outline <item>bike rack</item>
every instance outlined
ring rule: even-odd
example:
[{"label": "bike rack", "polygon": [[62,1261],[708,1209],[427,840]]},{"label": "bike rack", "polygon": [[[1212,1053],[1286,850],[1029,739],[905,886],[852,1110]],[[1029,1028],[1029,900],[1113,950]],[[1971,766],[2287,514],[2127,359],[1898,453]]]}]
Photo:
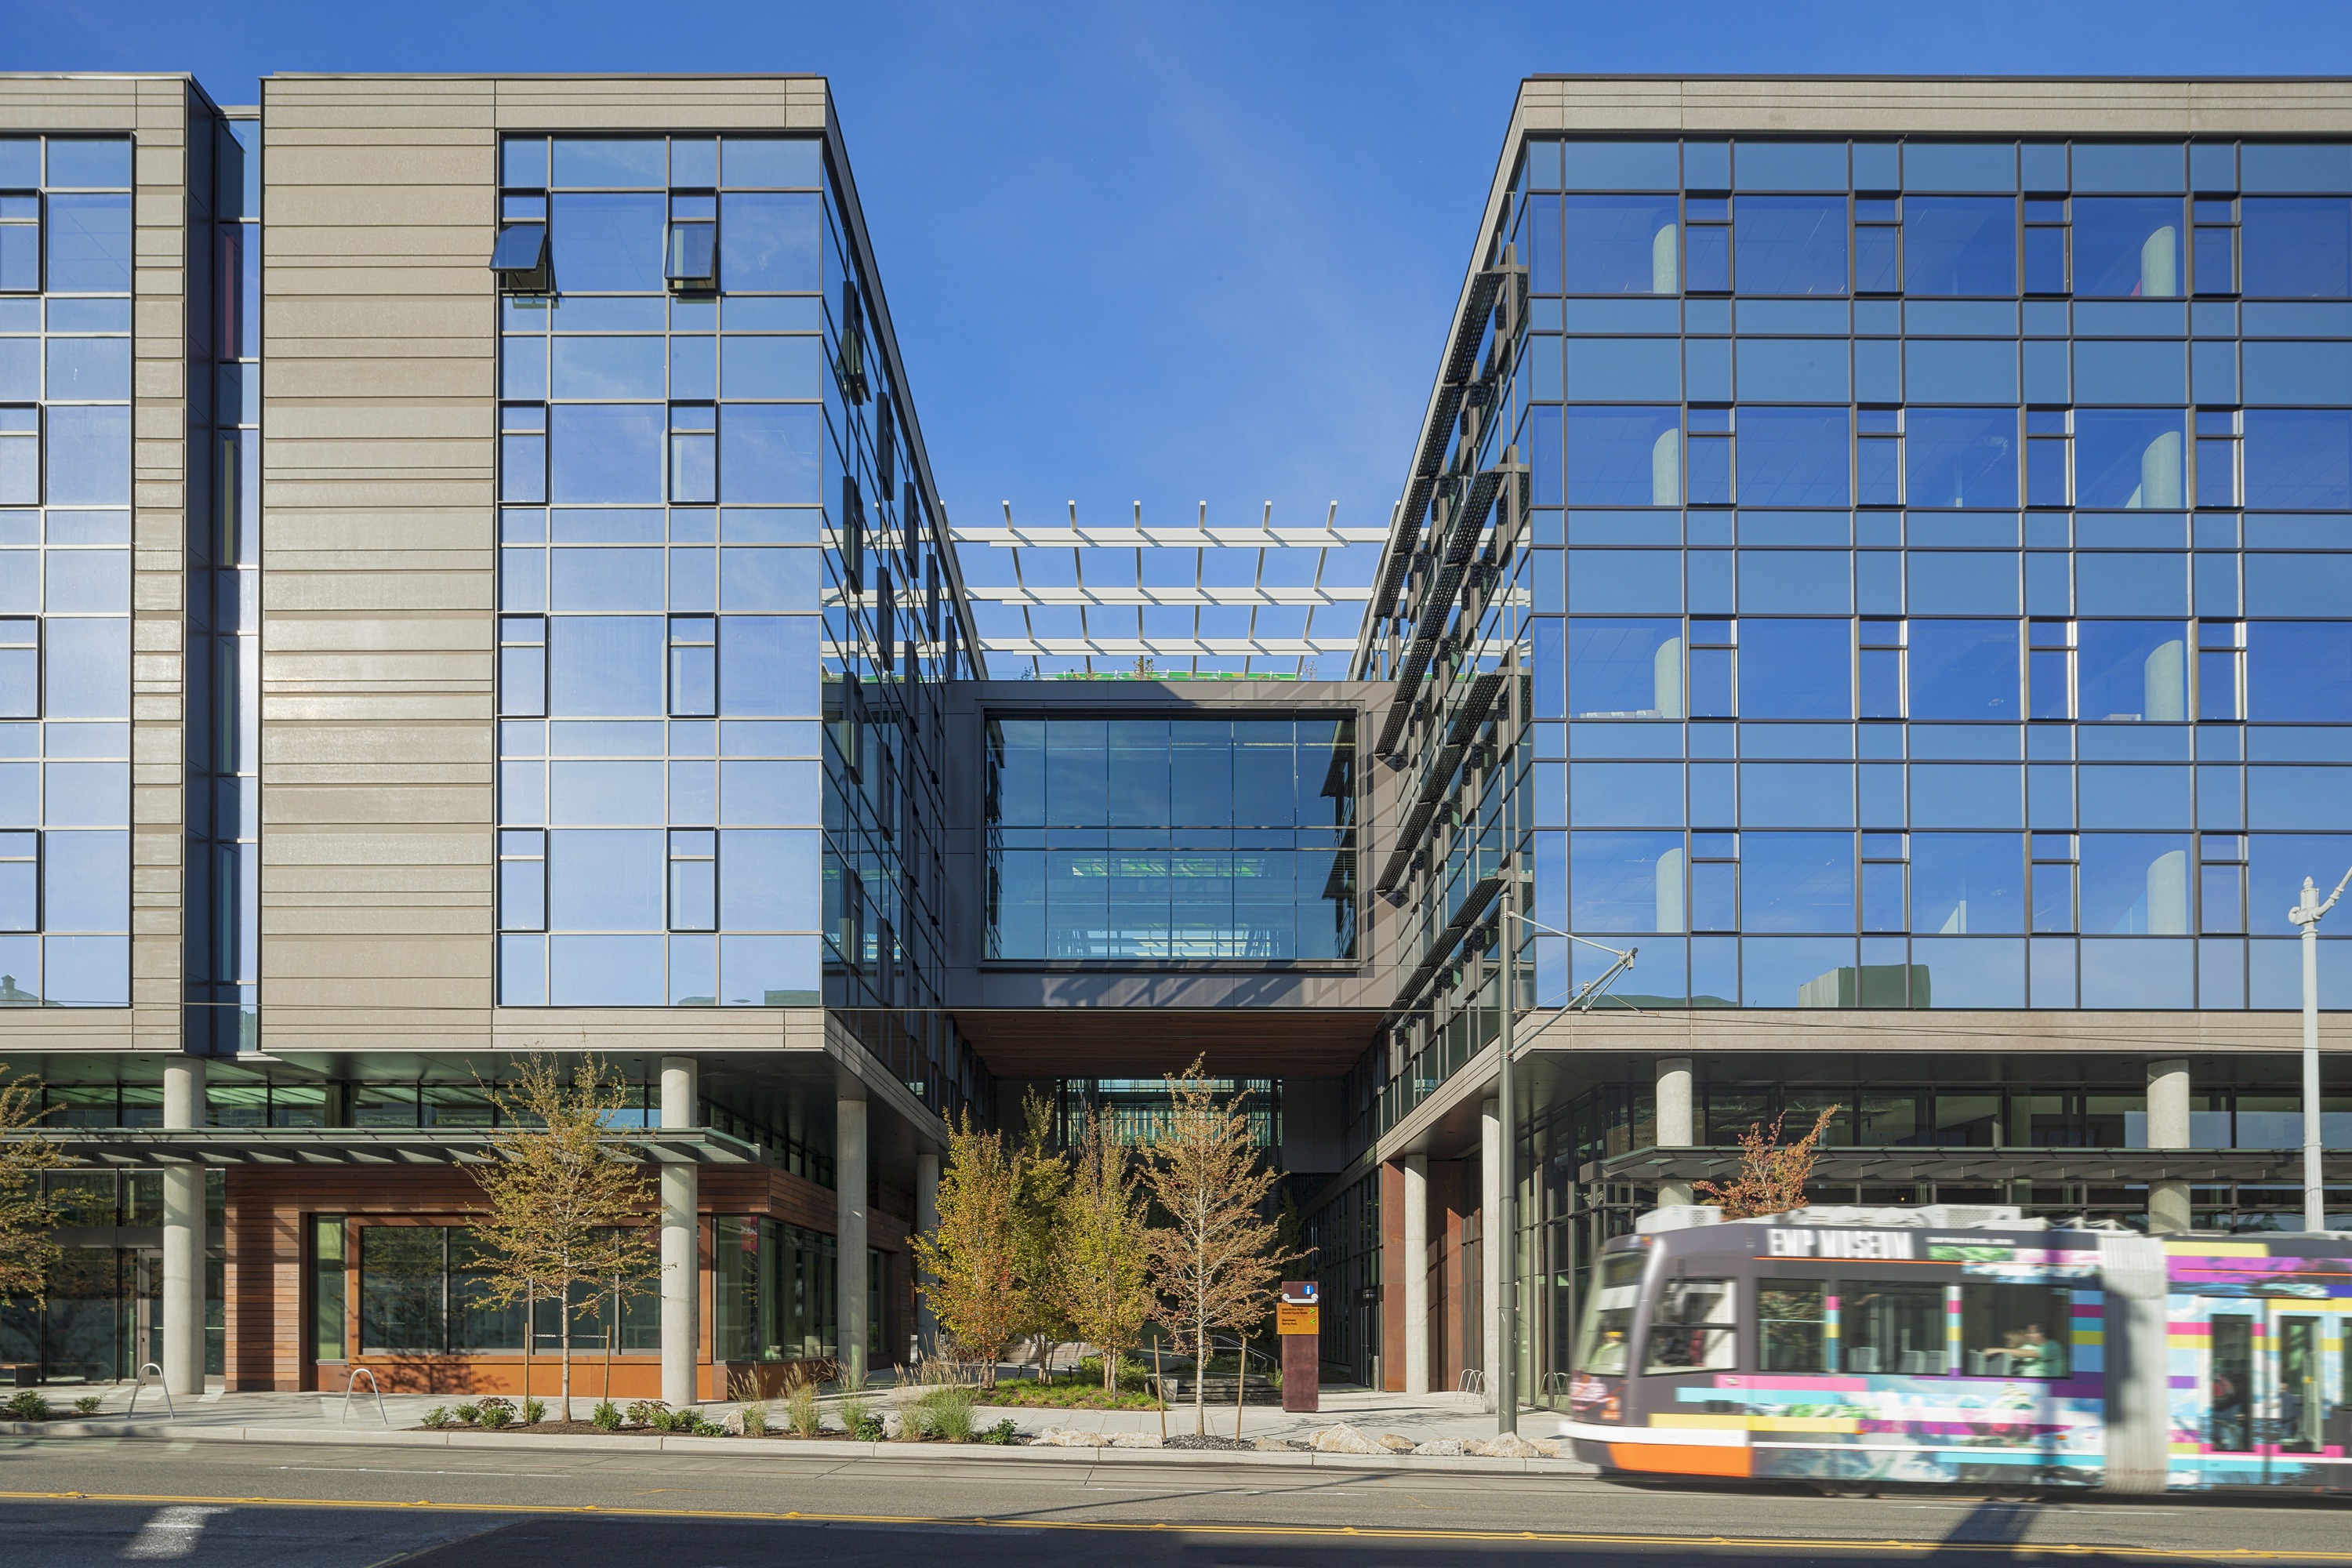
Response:
[{"label": "bike rack", "polygon": [[160,1364],[151,1362],[142,1365],[136,1375],[131,1399],[125,1413],[126,1418],[135,1414],[139,1394],[146,1385],[147,1375],[152,1372],[155,1378],[155,1385],[166,1402],[167,1418],[176,1420],[176,1413]]},{"label": "bike rack", "polygon": [[367,1375],[378,1407],[380,1419],[384,1425],[389,1426],[389,1418],[384,1407],[380,1384],[373,1369],[365,1366],[359,1366],[352,1369],[348,1376],[346,1391],[341,1409],[341,1421],[347,1425],[349,1417],[349,1406],[360,1375]]},{"label": "bike rack", "polygon": [[1484,1370],[1476,1368],[1464,1368],[1457,1381],[1456,1393],[1460,1394],[1483,1395],[1487,1391]]}]

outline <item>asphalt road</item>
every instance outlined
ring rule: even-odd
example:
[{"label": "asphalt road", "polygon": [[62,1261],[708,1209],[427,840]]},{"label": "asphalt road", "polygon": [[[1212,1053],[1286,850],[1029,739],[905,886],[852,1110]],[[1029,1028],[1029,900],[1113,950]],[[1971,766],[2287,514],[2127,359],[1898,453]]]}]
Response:
[{"label": "asphalt road", "polygon": [[2011,1502],[1957,1494],[1840,1500],[1789,1490],[1654,1488],[1562,1478],[912,1459],[877,1461],[484,1449],[105,1442],[87,1439],[0,1444],[0,1563],[21,1568],[145,1560],[254,1568],[383,1568],[393,1562],[437,1568],[738,1568],[810,1562],[898,1567],[927,1558],[1006,1568],[1312,1568],[1362,1563],[1423,1568],[1515,1558],[1595,1568],[1756,1562],[1844,1564],[2074,1560],[2352,1562],[2352,1504],[2304,1500]]}]

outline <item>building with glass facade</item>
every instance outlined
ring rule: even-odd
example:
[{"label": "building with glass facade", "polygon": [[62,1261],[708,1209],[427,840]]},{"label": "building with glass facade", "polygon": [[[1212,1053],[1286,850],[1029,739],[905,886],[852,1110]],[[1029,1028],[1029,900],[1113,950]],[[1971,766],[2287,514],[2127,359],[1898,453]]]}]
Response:
[{"label": "building with glass facade", "polygon": [[[583,1307],[573,1341],[612,1354],[615,1389],[681,1402],[784,1380],[795,1363],[903,1361],[925,1335],[910,1260],[950,1118],[1152,1130],[1162,1075],[1197,1059],[1239,1091],[1316,1247],[1329,1364],[1398,1389],[1448,1388],[1516,1353],[1531,1397],[1554,1385],[1592,1247],[1728,1167],[1749,1124],[1829,1113],[1818,1194],[1872,1203],[1991,1201],[2162,1228],[2294,1225],[2298,967],[2284,907],[2351,861],[2352,92],[2344,83],[1530,79],[1521,89],[1390,526],[1283,519],[949,523],[830,95],[822,79],[272,76],[253,108],[219,108],[185,77],[0,77],[0,1062],[33,1077],[71,1152],[69,1263],[42,1309],[0,1309],[0,1362],[100,1381],[159,1361],[173,1387],[339,1388],[362,1365],[399,1385],[505,1391],[561,1324],[486,1303],[473,1178],[519,1062],[593,1054],[626,1084],[619,1131],[658,1173],[661,1281]],[[1520,1343],[1500,1343],[1499,1152],[1517,1149]],[[1505,1009],[1521,1047],[1516,1104],[1493,1103]],[[2352,1098],[2329,1060],[2328,1141],[2352,1143]],[[2322,987],[2352,985],[2352,938],[2323,938]]]},{"label": "building with glass facade", "polygon": [[[1829,1115],[1816,1196],[1868,1203],[1974,1200],[2170,1226],[2296,1226],[2298,949],[2285,915],[2306,875],[2328,887],[2352,858],[2340,764],[2352,761],[2352,161],[2343,83],[1534,80],[1522,88],[1358,652],[1355,674],[1397,684],[1368,768],[1399,770],[1417,802],[1373,887],[1397,907],[1399,989],[1348,1096],[1351,1144],[1370,1144],[1356,1205],[1381,1209],[1390,1358],[1440,1386],[1499,1352],[1471,1323],[1498,1284],[1499,1248],[1479,1245],[1501,1136],[1518,1140],[1523,1389],[1567,1368],[1565,1331],[1591,1249],[1643,1207],[1727,1173],[1750,1124]],[[1491,1105],[1504,1006],[1528,1055],[1517,1106]],[[1591,1012],[1565,1006],[1616,959],[1639,956]],[[2322,938],[2322,988],[2352,980],[2352,943]],[[2329,1142],[2352,1140],[2352,1107],[2330,1079]]]}]

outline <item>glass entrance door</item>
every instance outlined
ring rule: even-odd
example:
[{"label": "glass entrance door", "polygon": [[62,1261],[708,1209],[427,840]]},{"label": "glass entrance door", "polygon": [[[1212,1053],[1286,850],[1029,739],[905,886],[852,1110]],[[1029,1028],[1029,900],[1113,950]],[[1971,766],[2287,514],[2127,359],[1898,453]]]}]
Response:
[{"label": "glass entrance door", "polygon": [[160,1248],[132,1248],[126,1256],[125,1284],[130,1288],[122,1319],[125,1339],[123,1364],[118,1375],[133,1380],[151,1363],[160,1370],[163,1359],[163,1263]]}]

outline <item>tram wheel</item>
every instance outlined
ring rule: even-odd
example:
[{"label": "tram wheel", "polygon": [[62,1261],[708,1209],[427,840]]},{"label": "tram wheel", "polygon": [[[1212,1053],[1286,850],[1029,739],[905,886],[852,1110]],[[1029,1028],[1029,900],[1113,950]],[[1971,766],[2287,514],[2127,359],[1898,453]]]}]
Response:
[{"label": "tram wheel", "polygon": [[1879,1495],[1875,1489],[1864,1486],[1815,1483],[1815,1488],[1822,1496],[1832,1499],[1854,1500],[1874,1499]]}]

